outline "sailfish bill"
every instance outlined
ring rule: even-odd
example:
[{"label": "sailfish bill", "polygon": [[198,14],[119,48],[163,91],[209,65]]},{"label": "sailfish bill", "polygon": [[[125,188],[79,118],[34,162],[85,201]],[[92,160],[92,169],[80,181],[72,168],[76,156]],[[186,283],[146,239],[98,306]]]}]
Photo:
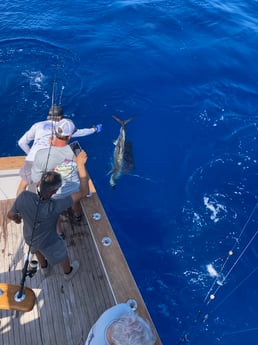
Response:
[{"label": "sailfish bill", "polygon": [[116,180],[120,177],[122,173],[128,172],[134,168],[132,152],[132,146],[130,142],[126,142],[126,133],[125,128],[126,124],[136,117],[131,117],[126,120],[122,120],[113,114],[113,119],[117,121],[120,125],[120,131],[117,139],[113,141],[115,147],[113,155],[113,160],[112,164],[110,180],[109,179],[110,186],[114,187],[116,184]]}]

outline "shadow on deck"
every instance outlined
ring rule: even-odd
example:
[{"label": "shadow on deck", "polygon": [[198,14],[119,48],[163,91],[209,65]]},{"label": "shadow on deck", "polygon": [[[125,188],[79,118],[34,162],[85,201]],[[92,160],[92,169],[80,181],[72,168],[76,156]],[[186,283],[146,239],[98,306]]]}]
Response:
[{"label": "shadow on deck", "polygon": [[[118,303],[125,302],[131,299],[136,301],[138,306],[136,312],[144,318],[149,320],[155,330],[154,325],[115,236],[92,182],[90,188],[92,196],[81,201],[84,215],[80,225],[73,224],[68,215],[63,217],[62,222],[69,254],[71,261],[77,259],[80,263],[80,269],[71,281],[64,281],[61,269],[58,265],[52,268],[50,276],[44,278],[39,270],[33,278],[26,277],[25,285],[33,289],[37,297],[34,308],[30,312],[22,313],[17,313],[7,310],[0,310],[0,344],[9,345],[60,345],[84,345],[89,330],[102,313],[108,308]],[[0,176],[2,199],[0,197],[0,282],[19,285],[22,275],[22,270],[29,247],[24,242],[23,237],[22,226],[7,220],[6,215],[14,200],[5,196],[10,189],[8,184],[14,182],[14,175],[18,176],[18,170],[14,173],[13,169],[17,169],[25,157],[6,157],[1,159]],[[156,345],[162,345],[157,333]],[[16,190],[15,184],[11,187]]]},{"label": "shadow on deck", "polygon": [[[102,312],[107,308],[115,304],[115,302],[93,242],[85,218],[79,226],[74,226],[66,216],[62,222],[66,236],[66,241],[71,260],[76,259],[80,260],[80,270],[71,281],[64,281],[61,269],[57,266],[53,267],[49,276],[44,278],[39,270],[33,278],[26,277],[26,286],[31,287],[34,291],[37,297],[35,306],[31,312],[23,313],[16,313],[12,311],[0,310],[0,344],[23,345],[48,344],[53,345],[62,343],[64,345],[75,345],[84,344],[89,330]],[[21,272],[27,252],[27,246],[23,241],[21,225],[10,222],[6,226],[6,232],[1,225],[1,265],[0,281],[12,284],[19,284],[22,276]],[[1,211],[4,209],[1,201]]]}]

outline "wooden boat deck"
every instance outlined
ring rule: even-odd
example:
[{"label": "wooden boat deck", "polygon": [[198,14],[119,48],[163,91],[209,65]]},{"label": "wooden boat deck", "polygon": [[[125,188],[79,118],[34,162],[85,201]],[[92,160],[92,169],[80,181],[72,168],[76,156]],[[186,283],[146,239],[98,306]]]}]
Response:
[{"label": "wooden boat deck", "polygon": [[[104,310],[117,303],[125,302],[131,299],[135,300],[138,306],[136,312],[144,318],[149,320],[156,332],[150,316],[120,248],[104,210],[96,192],[93,183],[91,183],[92,196],[84,199],[82,203],[84,215],[81,225],[74,225],[68,215],[63,217],[62,223],[71,260],[77,259],[80,263],[80,270],[71,281],[65,281],[59,266],[53,267],[49,276],[44,278],[39,270],[33,278],[26,277],[26,286],[32,288],[36,295],[36,303],[32,311],[24,313],[17,313],[7,310],[0,310],[0,344],[9,345],[33,345],[37,344],[52,345],[60,344],[65,345],[84,345],[88,333],[91,327]],[[0,158],[0,282],[12,284],[19,284],[22,276],[21,272],[28,249],[23,239],[21,226],[7,220],[6,213],[12,204],[19,179],[17,169],[22,163],[24,157]],[[161,344],[158,334],[156,345]]]}]

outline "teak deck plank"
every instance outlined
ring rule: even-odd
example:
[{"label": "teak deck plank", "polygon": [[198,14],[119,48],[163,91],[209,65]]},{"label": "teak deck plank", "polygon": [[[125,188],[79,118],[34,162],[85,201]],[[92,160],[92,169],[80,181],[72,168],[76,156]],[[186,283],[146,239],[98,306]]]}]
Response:
[{"label": "teak deck plank", "polygon": [[19,169],[22,165],[24,161],[25,157],[26,156],[13,156],[11,157],[0,157],[0,170],[6,170]]},{"label": "teak deck plank", "polygon": [[[35,338],[38,344],[59,344],[61,339],[63,345],[73,345],[84,344],[89,330],[102,312],[107,308],[115,304],[103,271],[85,220],[78,226],[71,225],[66,217],[62,223],[66,234],[66,240],[71,260],[76,259],[80,260],[80,270],[71,281],[64,281],[61,269],[57,266],[53,267],[50,276],[43,278],[39,271],[33,278],[26,277],[26,285],[34,290],[37,297],[36,304],[31,312],[19,313],[18,317],[14,317],[12,311],[0,310],[0,344],[35,345]],[[0,281],[11,284],[19,284],[22,275],[21,270],[23,266],[28,249],[22,238],[22,226],[9,221],[6,230],[6,241],[3,241],[3,227],[1,226],[0,236],[1,242],[0,265]],[[7,210],[4,201],[0,201],[1,214]]]},{"label": "teak deck plank", "polygon": [[[33,278],[27,277],[25,285],[33,289],[36,295],[36,303],[32,311],[14,315],[14,311],[0,310],[0,344],[9,345],[59,345],[61,341],[63,345],[84,345],[89,330],[104,310],[117,303],[133,299],[137,301],[138,307],[136,312],[153,323],[121,250],[114,233],[91,180],[91,189],[92,195],[82,201],[84,216],[80,225],[74,225],[71,221],[68,214],[62,217],[62,225],[66,236],[65,240],[71,260],[77,259],[80,263],[80,269],[71,281],[64,281],[60,266],[53,267],[49,276],[45,278],[38,271]],[[28,253],[28,248],[23,239],[22,230],[22,224],[18,225],[7,220],[6,214],[15,199],[0,200],[0,283],[19,284],[22,276],[22,268]],[[9,157],[0,159],[0,178],[5,174],[4,165],[10,175],[11,166],[16,170],[22,164],[24,157]],[[108,237],[113,241],[109,247],[102,244],[103,237]],[[101,220],[95,220],[93,214],[101,214]],[[160,345],[161,341],[158,336],[156,345]],[[19,179],[15,179],[17,184]]]}]

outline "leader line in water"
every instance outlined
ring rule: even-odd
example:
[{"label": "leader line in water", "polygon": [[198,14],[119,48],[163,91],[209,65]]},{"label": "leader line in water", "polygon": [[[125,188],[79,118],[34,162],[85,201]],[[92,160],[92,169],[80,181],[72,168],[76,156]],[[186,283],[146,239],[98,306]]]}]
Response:
[{"label": "leader line in water", "polygon": [[[253,234],[249,240],[236,259],[229,268],[226,273],[224,273],[226,266],[228,266],[230,260],[233,256],[235,247],[240,244],[240,239],[245,231],[253,216],[257,208],[257,204],[256,203],[253,209],[252,209],[246,222],[242,228],[238,237],[236,238],[235,243],[232,248],[228,251],[227,256],[218,273],[212,265],[207,265],[207,269],[210,275],[214,280],[205,297],[203,301],[204,308],[207,308],[211,302],[215,300],[218,292],[224,285],[226,281],[240,260],[244,255],[258,234],[258,230]],[[217,306],[210,310],[204,313],[199,309],[196,316],[192,321],[191,325],[188,330],[180,339],[177,344],[178,345],[188,342],[190,338],[193,334],[196,329],[196,326],[200,323],[205,323],[208,319],[211,313],[218,309],[235,291],[257,271],[258,267],[256,267],[248,274],[232,289],[228,295],[223,298]],[[245,332],[245,329],[240,332]]]}]

